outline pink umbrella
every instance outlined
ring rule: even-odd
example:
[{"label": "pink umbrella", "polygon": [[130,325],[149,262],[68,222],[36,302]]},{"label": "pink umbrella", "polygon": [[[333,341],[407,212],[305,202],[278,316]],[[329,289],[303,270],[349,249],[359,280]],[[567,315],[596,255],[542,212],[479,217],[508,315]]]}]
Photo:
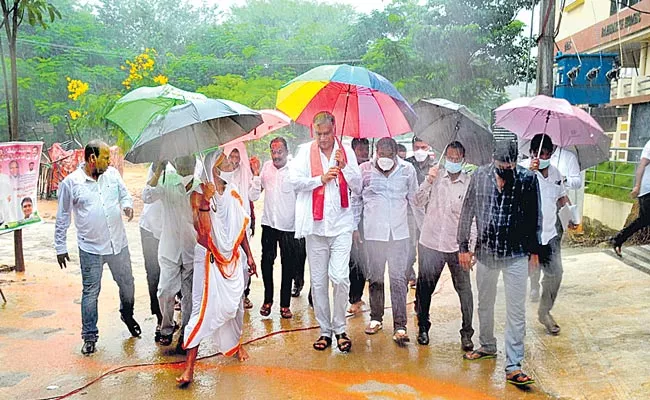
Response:
[{"label": "pink umbrella", "polygon": [[235,139],[225,144],[224,147],[233,145],[235,144],[259,139],[268,134],[279,129],[287,126],[291,123],[291,119],[280,111],[267,109],[257,111],[262,117],[263,123],[255,128],[254,130],[243,136]]},{"label": "pink umbrella", "polygon": [[523,139],[530,139],[538,133],[545,133],[551,137],[554,144],[560,147],[565,147],[577,145],[598,144],[599,140],[603,134],[603,130],[597,122],[586,112],[571,105],[567,100],[540,95],[533,97],[524,97],[513,100],[495,109],[496,119],[495,124],[514,133]]}]

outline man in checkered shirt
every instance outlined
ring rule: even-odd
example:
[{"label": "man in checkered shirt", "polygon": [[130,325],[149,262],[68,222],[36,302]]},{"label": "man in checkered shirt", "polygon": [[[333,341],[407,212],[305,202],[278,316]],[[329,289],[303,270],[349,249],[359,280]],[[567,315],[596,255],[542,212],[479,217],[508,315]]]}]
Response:
[{"label": "man in checkered shirt", "polygon": [[[534,383],[533,379],[521,371],[521,364],[524,354],[526,289],[529,268],[537,268],[542,224],[541,203],[537,178],[534,173],[516,164],[517,158],[517,144],[511,141],[496,142],[493,163],[481,167],[472,175],[467,194],[463,204],[457,238],[459,246],[459,260],[461,265],[467,268],[477,259],[478,312],[480,328],[480,348],[463,355],[466,360],[476,360],[496,357],[497,349],[494,334],[494,309],[499,273],[503,273],[507,311],[505,332],[506,380],[514,385],[526,385]],[[478,234],[475,255],[469,251],[470,232],[473,219],[476,219]]]}]

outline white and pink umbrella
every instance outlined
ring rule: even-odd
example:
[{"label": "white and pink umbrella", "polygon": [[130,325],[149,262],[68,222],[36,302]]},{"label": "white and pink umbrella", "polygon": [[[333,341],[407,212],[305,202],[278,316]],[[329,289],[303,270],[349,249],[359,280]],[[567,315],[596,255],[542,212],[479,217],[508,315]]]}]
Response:
[{"label": "white and pink umbrella", "polygon": [[264,109],[257,112],[262,116],[263,123],[245,135],[225,144],[224,147],[232,146],[232,145],[259,139],[270,133],[287,126],[291,124],[291,119],[280,111],[268,109]]}]

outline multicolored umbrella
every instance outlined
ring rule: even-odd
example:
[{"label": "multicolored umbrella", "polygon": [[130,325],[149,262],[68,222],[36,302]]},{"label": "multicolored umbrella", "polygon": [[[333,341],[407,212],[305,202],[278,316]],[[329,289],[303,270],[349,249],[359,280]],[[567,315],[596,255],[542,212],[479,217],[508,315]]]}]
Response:
[{"label": "multicolored umbrella", "polygon": [[172,107],[183,104],[193,100],[205,100],[208,98],[201,94],[182,90],[167,84],[156,87],[143,87],[133,90],[118,100],[114,106],[105,117],[108,120],[119,126],[129,137],[134,142],[149,124],[159,115],[165,115]]},{"label": "multicolored umbrella", "polygon": [[224,146],[232,145],[253,140],[257,140],[272,132],[287,126],[291,124],[291,119],[280,111],[267,109],[263,109],[258,111],[263,120],[263,123],[244,136],[235,139]]},{"label": "multicolored umbrella", "polygon": [[364,68],[347,65],[323,65],[315,68],[286,83],[278,92],[276,107],[298,123],[310,127],[314,115],[322,111],[329,111],[335,116],[337,123],[337,134],[358,138],[378,138],[398,135],[411,132],[417,118],[416,114],[408,103],[395,87],[384,77]]}]

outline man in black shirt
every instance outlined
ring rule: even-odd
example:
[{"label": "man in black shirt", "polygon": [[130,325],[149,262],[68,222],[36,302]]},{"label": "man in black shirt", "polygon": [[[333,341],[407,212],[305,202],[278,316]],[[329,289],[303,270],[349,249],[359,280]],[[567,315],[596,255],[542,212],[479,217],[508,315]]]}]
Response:
[{"label": "man in black shirt", "polygon": [[[503,273],[505,289],[507,319],[505,329],[506,381],[515,385],[528,385],[534,383],[533,379],[521,371],[521,364],[524,354],[526,288],[529,268],[537,268],[542,224],[541,203],[537,178],[534,173],[516,164],[517,156],[517,144],[511,141],[502,141],[496,143],[493,163],[479,168],[473,175],[463,204],[457,238],[459,246],[459,262],[465,268],[471,267],[474,256],[477,260],[478,311],[480,327],[480,348],[464,355],[466,360],[476,360],[496,357],[497,349],[494,334],[494,309],[499,273]],[[470,231],[473,219],[476,219],[477,233],[476,255],[469,252]]]}]

